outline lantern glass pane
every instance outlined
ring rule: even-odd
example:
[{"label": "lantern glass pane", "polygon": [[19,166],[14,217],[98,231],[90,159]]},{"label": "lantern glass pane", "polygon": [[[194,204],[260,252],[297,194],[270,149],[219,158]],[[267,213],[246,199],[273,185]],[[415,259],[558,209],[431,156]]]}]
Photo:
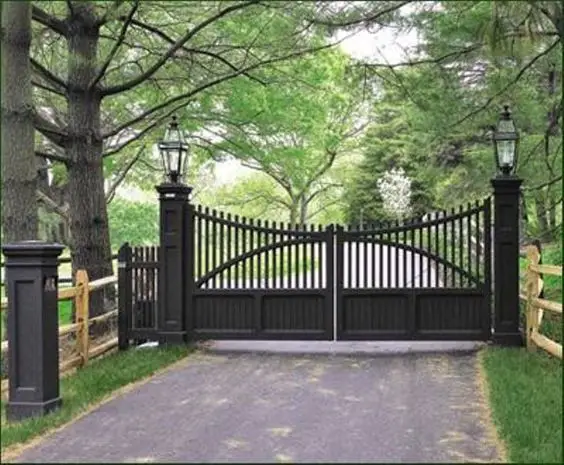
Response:
[{"label": "lantern glass pane", "polygon": [[512,167],[514,163],[515,147],[515,140],[498,140],[497,143],[498,152],[499,156],[499,160],[500,166],[505,167]]}]

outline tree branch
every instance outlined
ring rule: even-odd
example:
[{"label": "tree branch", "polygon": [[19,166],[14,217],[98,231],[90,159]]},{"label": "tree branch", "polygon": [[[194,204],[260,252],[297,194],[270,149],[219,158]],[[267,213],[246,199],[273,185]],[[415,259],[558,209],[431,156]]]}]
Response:
[{"label": "tree branch", "polygon": [[143,73],[136,77],[122,84],[102,89],[101,96],[104,97],[130,90],[143,82],[149,78],[159,70],[177,50],[178,50],[190,39],[200,31],[212,23],[233,12],[246,7],[255,3],[258,0],[252,0],[246,2],[233,5],[222,10],[215,15],[209,18],[190,30],[173,45],[156,63]]},{"label": "tree branch", "polygon": [[521,190],[526,191],[530,191],[539,190],[556,183],[562,181],[563,177],[563,175],[558,176],[560,177],[555,178],[544,183],[533,187],[525,187]]},{"label": "tree branch", "polygon": [[123,181],[128,173],[140,157],[147,146],[143,145],[127,164],[120,174],[117,177],[109,188],[107,193],[105,197],[105,200],[107,204],[111,202],[115,195],[116,190]]},{"label": "tree branch", "polygon": [[250,70],[266,65],[294,58],[310,53],[314,53],[334,46],[336,44],[329,44],[309,49],[300,51],[283,56],[274,58],[250,65],[237,71],[208,82],[186,93],[174,97],[144,112],[138,116],[103,135],[103,138],[110,137],[131,126],[143,120],[152,114],[176,102],[189,99],[195,95],[209,88],[236,77]]},{"label": "tree branch", "polygon": [[[216,59],[232,69],[233,70],[237,70],[237,67],[235,66],[226,59],[215,53],[203,50],[186,47],[182,45],[181,50],[187,53],[192,53],[205,55]],[[151,32],[158,36],[170,44],[174,44],[176,42],[173,39],[159,29],[138,20],[133,20],[132,24],[139,27]],[[267,85],[264,81],[247,73],[243,73],[246,77],[259,83],[263,85]],[[126,20],[123,16],[121,20]]]},{"label": "tree branch", "polygon": [[139,0],[136,0],[132,8],[126,18],[122,27],[119,35],[106,59],[95,78],[90,82],[89,87],[92,90],[104,76],[109,66],[123,42],[128,28],[131,23],[132,19],[138,8],[139,4]]},{"label": "tree branch", "polygon": [[552,51],[560,42],[560,40],[556,40],[555,42],[542,52],[529,61],[517,74],[514,79],[507,84],[498,92],[492,96],[482,105],[454,123],[450,125],[449,129],[459,125],[479,113],[485,109],[498,97],[507,91],[511,86],[515,85],[527,70],[532,67],[535,62]]},{"label": "tree branch", "polygon": [[45,85],[39,82],[35,81],[32,80],[32,85],[36,87],[61,96],[65,96],[65,93],[56,89],[53,88]]},{"label": "tree branch", "polygon": [[49,140],[60,147],[64,147],[66,142],[67,136],[65,132],[60,128],[47,120],[34,110],[33,117],[33,121],[35,129],[45,136]]},{"label": "tree branch", "polygon": [[164,120],[185,106],[183,102],[183,104],[177,105],[140,131],[134,136],[130,138],[125,142],[118,146],[102,154],[103,158],[111,156],[119,152],[126,147],[132,143],[143,138],[143,137],[157,126],[161,124]]},{"label": "tree branch", "polygon": [[30,62],[37,72],[50,82],[55,85],[59,86],[66,90],[68,89],[67,84],[63,80],[52,73],[46,68],[34,59],[30,57]]},{"label": "tree branch", "polygon": [[66,220],[68,221],[69,219],[68,209],[58,204],[52,199],[43,192],[38,189],[36,191],[37,199],[45,204]]},{"label": "tree branch", "polygon": [[66,22],[60,20],[49,14],[40,8],[35,5],[32,5],[32,19],[55,32],[65,37],[68,35],[68,28]]},{"label": "tree branch", "polygon": [[316,19],[312,18],[310,21],[315,24],[334,27],[345,27],[357,25],[364,23],[367,24],[376,21],[380,17],[392,12],[412,2],[408,0],[388,7],[384,9],[369,17],[352,20],[341,22],[333,22],[326,20]]},{"label": "tree branch", "polygon": [[52,153],[35,150],[35,155],[39,157],[45,158],[50,160],[53,161],[61,162],[66,164],[70,161],[69,158],[63,155],[55,154]]}]

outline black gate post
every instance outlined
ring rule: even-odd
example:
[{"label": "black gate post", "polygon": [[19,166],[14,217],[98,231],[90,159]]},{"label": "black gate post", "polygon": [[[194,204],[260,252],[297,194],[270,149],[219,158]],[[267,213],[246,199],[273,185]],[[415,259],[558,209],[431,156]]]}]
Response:
[{"label": "black gate post", "polygon": [[59,407],[62,401],[59,395],[59,346],[58,323],[58,258],[65,246],[39,241],[25,241],[3,246],[2,250],[6,258],[6,276],[8,295],[8,344],[9,398],[6,411],[8,420],[19,420],[34,416],[41,416]]},{"label": "black gate post", "polygon": [[119,250],[118,257],[118,346],[119,350],[125,350],[129,347],[130,331],[132,327],[131,319],[133,301],[132,296],[132,287],[133,283],[131,265],[132,255],[132,251],[129,243],[125,243]]},{"label": "black gate post", "polygon": [[158,280],[158,338],[160,343],[173,344],[186,343],[185,297],[186,299],[185,287],[187,283],[186,268],[186,248],[188,231],[186,217],[189,196],[191,192],[191,187],[178,183],[164,183],[156,187],[159,194],[160,206],[160,258]]},{"label": "black gate post", "polygon": [[523,344],[523,339],[519,327],[520,306],[519,305],[519,207],[521,179],[511,176],[500,176],[492,179],[494,198],[494,326],[493,342],[504,345],[519,346]]}]

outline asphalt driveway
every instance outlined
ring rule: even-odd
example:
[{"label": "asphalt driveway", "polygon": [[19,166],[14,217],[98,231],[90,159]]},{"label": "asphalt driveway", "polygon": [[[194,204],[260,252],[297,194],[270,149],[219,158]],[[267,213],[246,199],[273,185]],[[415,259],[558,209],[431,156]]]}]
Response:
[{"label": "asphalt driveway", "polygon": [[460,462],[499,461],[499,453],[488,434],[483,405],[477,386],[476,353],[472,351],[454,353],[348,354],[248,353],[227,351],[193,354],[180,366],[113,400],[26,451],[17,460],[21,462],[282,462]]}]

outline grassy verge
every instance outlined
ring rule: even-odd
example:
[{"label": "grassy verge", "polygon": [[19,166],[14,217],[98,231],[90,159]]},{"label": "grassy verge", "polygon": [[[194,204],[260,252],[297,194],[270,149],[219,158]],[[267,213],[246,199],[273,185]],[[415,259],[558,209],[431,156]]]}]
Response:
[{"label": "grassy verge", "polygon": [[184,346],[153,349],[133,349],[123,352],[119,352],[89,363],[87,367],[61,379],[61,396],[63,400],[63,406],[55,412],[44,417],[29,419],[18,423],[7,422],[5,414],[5,402],[0,402],[1,449],[3,453],[8,447],[22,444],[68,422],[82,413],[94,404],[101,401],[114,391],[131,383],[142,379],[186,356],[189,350]]},{"label": "grassy verge", "polygon": [[490,347],[482,355],[482,361],[488,382],[490,403],[494,421],[500,436],[507,446],[510,461],[518,463],[563,463],[562,444],[562,362],[539,349],[536,353],[530,353],[525,349],[517,349]]}]

